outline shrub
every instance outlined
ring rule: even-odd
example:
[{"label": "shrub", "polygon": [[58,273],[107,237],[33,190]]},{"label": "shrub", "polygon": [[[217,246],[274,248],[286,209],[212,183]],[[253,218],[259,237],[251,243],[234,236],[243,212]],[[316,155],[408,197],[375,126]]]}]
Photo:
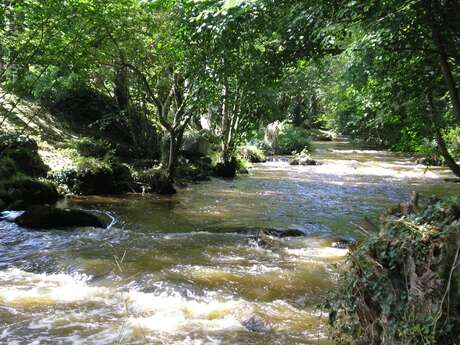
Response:
[{"label": "shrub", "polygon": [[38,151],[38,146],[35,140],[27,136],[15,133],[8,133],[0,135],[0,152],[3,153],[3,151],[21,148],[36,152]]},{"label": "shrub", "polygon": [[265,162],[266,158],[265,154],[262,150],[255,146],[251,145],[246,145],[240,149],[239,153],[243,159],[244,159],[252,163],[256,163]]},{"label": "shrub", "polygon": [[415,212],[418,208],[416,202],[401,204],[382,217],[380,232],[371,236],[348,254],[346,269],[341,273],[338,286],[323,306],[328,310],[333,338],[340,344],[390,344],[407,345],[416,344],[451,345],[458,344],[458,336],[460,329],[460,273],[458,269],[460,245],[460,198],[442,201],[433,200],[419,212]]},{"label": "shrub", "polygon": [[17,169],[15,164],[13,160],[8,157],[4,157],[0,159],[0,180],[6,180],[12,178],[17,173]]},{"label": "shrub", "polygon": [[290,124],[283,123],[280,129],[277,145],[275,149],[275,154],[285,154],[290,155],[301,151],[305,149],[310,150],[312,146],[310,141],[309,134],[305,129],[299,127],[295,127]]},{"label": "shrub", "polygon": [[460,159],[460,128],[456,127],[451,129],[447,131],[445,138],[447,146],[450,148],[450,151],[454,158],[459,159]]},{"label": "shrub", "polygon": [[106,160],[101,160],[91,157],[80,157],[76,162],[76,167],[55,172],[51,177],[55,182],[62,186],[65,186],[68,191],[77,194],[87,195],[96,194],[116,194],[133,191],[134,183],[130,168],[126,165],[115,162],[110,162]]},{"label": "shrub", "polygon": [[34,177],[45,177],[49,169],[44,163],[38,153],[38,146],[35,140],[26,136],[12,133],[14,134],[5,134],[0,136],[0,155],[3,157],[7,157],[13,161],[18,172]]},{"label": "shrub", "polygon": [[171,195],[176,193],[175,189],[172,182],[167,176],[166,172],[159,168],[153,168],[140,172],[138,176],[138,180],[145,186],[146,186],[149,191],[157,193],[163,195]]},{"label": "shrub", "polygon": [[104,140],[87,137],[82,137],[71,142],[71,146],[76,149],[79,154],[84,157],[88,157],[103,158],[114,155],[114,151],[112,148],[110,143]]}]

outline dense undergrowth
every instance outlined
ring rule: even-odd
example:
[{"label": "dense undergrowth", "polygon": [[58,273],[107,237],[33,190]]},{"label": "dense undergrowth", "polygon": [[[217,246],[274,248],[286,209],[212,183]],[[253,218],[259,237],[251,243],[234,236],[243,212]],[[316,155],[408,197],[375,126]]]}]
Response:
[{"label": "dense undergrowth", "polygon": [[341,271],[337,287],[324,305],[329,312],[332,338],[339,344],[358,345],[382,344],[389,345],[425,345],[432,344],[453,345],[459,343],[460,319],[460,197],[442,200],[432,199],[419,209],[416,197],[406,204],[402,204],[382,215],[380,229],[362,229],[369,236],[351,251],[347,257],[346,268]]}]

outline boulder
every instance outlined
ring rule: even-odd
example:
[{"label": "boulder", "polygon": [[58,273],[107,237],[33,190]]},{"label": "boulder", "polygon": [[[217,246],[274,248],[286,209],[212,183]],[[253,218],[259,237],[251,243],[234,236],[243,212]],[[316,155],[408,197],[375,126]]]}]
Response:
[{"label": "boulder", "polygon": [[141,172],[138,177],[140,183],[147,187],[146,189],[152,192],[157,193],[161,195],[172,195],[178,193],[174,187],[173,183],[166,175],[164,171],[157,169],[152,168],[148,170]]},{"label": "boulder", "polygon": [[37,205],[29,208],[15,219],[14,222],[21,226],[29,228],[38,229],[63,228],[85,226],[100,227],[104,227],[106,226],[102,220],[95,215],[85,211],[72,209],[64,209],[43,205]]},{"label": "boulder", "polygon": [[251,145],[243,147],[242,147],[239,152],[242,158],[252,163],[262,163],[267,161],[267,159],[263,151],[255,146],[249,146]]},{"label": "boulder", "polygon": [[106,164],[95,163],[92,161],[99,162],[93,159],[87,159],[87,163],[78,167],[56,172],[51,177],[56,183],[64,185],[68,188],[70,192],[77,194],[86,195],[115,194],[120,194],[135,191],[137,187],[132,176],[130,169],[125,165],[117,162]]},{"label": "boulder", "polygon": [[227,162],[223,162],[217,163],[214,169],[215,175],[219,177],[228,178],[234,178],[236,175],[238,164],[235,158],[234,158]]},{"label": "boulder", "polygon": [[281,230],[277,229],[265,229],[261,230],[261,232],[266,235],[280,238],[289,237],[298,237],[305,236],[305,234],[303,231],[295,229],[285,229]]},{"label": "boulder", "polygon": [[278,144],[281,127],[282,125],[280,121],[276,121],[272,123],[271,123],[266,127],[264,135],[264,142],[271,148],[276,151]]},{"label": "boulder", "polygon": [[355,239],[349,238],[338,238],[334,242],[333,241],[331,246],[334,248],[341,249],[348,249],[354,246],[356,246],[357,242]]},{"label": "boulder", "polygon": [[297,155],[292,158],[289,162],[289,164],[294,166],[297,165],[312,166],[319,165],[321,164],[317,161],[313,159],[308,155],[307,155],[301,154],[303,155]]},{"label": "boulder", "polygon": [[184,138],[184,142],[182,146],[182,151],[185,157],[193,157],[206,156],[208,152],[209,146],[209,142],[207,138],[201,135],[191,136]]},{"label": "boulder", "polygon": [[0,135],[0,154],[3,158],[8,157],[14,164],[14,166],[17,171],[32,177],[45,177],[50,168],[45,165],[38,153],[38,147],[36,141],[24,135],[10,134]]},{"label": "boulder", "polygon": [[41,204],[54,204],[60,197],[60,196],[56,188],[53,184],[28,177],[21,177],[6,181],[0,183],[0,196],[7,205],[9,209],[23,209],[27,206]]},{"label": "boulder", "polygon": [[247,330],[252,332],[259,333],[265,333],[269,331],[270,331],[270,327],[261,319],[255,316],[250,317],[250,318],[243,321],[242,324]]}]

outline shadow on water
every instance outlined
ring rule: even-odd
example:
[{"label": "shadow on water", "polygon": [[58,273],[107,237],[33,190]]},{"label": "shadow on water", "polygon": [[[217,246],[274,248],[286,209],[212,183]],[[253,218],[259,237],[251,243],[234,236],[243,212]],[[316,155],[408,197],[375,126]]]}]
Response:
[{"label": "shadow on water", "polygon": [[[367,215],[376,222],[378,214],[389,205],[405,200],[412,189],[426,194],[450,195],[460,192],[460,185],[441,182],[449,173],[442,169],[426,169],[413,163],[409,158],[380,151],[355,149],[345,142],[317,143],[316,157],[324,164],[311,167],[291,167],[284,158],[256,165],[250,175],[231,181],[213,180],[185,188],[173,197],[129,195],[118,197],[81,197],[65,201],[66,205],[107,212],[116,217],[117,223],[107,229],[80,228],[70,233],[58,230],[34,232],[7,222],[0,222],[0,342],[61,344],[148,344],[327,344],[324,329],[325,318],[315,307],[327,289],[333,286],[335,273],[331,265],[342,260],[347,251],[331,247],[332,241],[338,237],[358,237],[354,224]],[[304,231],[305,237],[276,239],[270,248],[257,246],[256,236],[260,229],[291,229]]]}]

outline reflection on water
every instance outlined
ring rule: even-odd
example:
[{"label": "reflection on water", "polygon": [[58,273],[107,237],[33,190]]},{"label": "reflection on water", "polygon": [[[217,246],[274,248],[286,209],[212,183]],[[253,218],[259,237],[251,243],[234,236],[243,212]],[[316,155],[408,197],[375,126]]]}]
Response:
[{"label": "reflection on water", "polygon": [[[0,222],[0,343],[19,344],[261,344],[326,344],[324,329],[325,316],[316,307],[326,289],[332,286],[334,271],[331,265],[344,257],[346,250],[331,248],[331,243],[341,236],[359,237],[353,225],[365,216],[375,218],[386,206],[406,199],[411,190],[416,189],[426,195],[436,193],[442,195],[459,193],[460,184],[443,183],[448,171],[418,166],[406,157],[379,151],[355,149],[345,142],[320,143],[315,156],[324,163],[319,166],[291,167],[284,158],[256,165],[249,176],[230,181],[214,180],[184,189],[175,197],[139,196],[78,198],[66,201],[70,205],[103,211],[116,216],[118,222],[108,229],[80,228],[71,233],[57,230],[44,232],[29,231],[7,222]],[[271,248],[258,247],[254,236],[260,228],[303,230],[307,237],[281,239]]]}]

